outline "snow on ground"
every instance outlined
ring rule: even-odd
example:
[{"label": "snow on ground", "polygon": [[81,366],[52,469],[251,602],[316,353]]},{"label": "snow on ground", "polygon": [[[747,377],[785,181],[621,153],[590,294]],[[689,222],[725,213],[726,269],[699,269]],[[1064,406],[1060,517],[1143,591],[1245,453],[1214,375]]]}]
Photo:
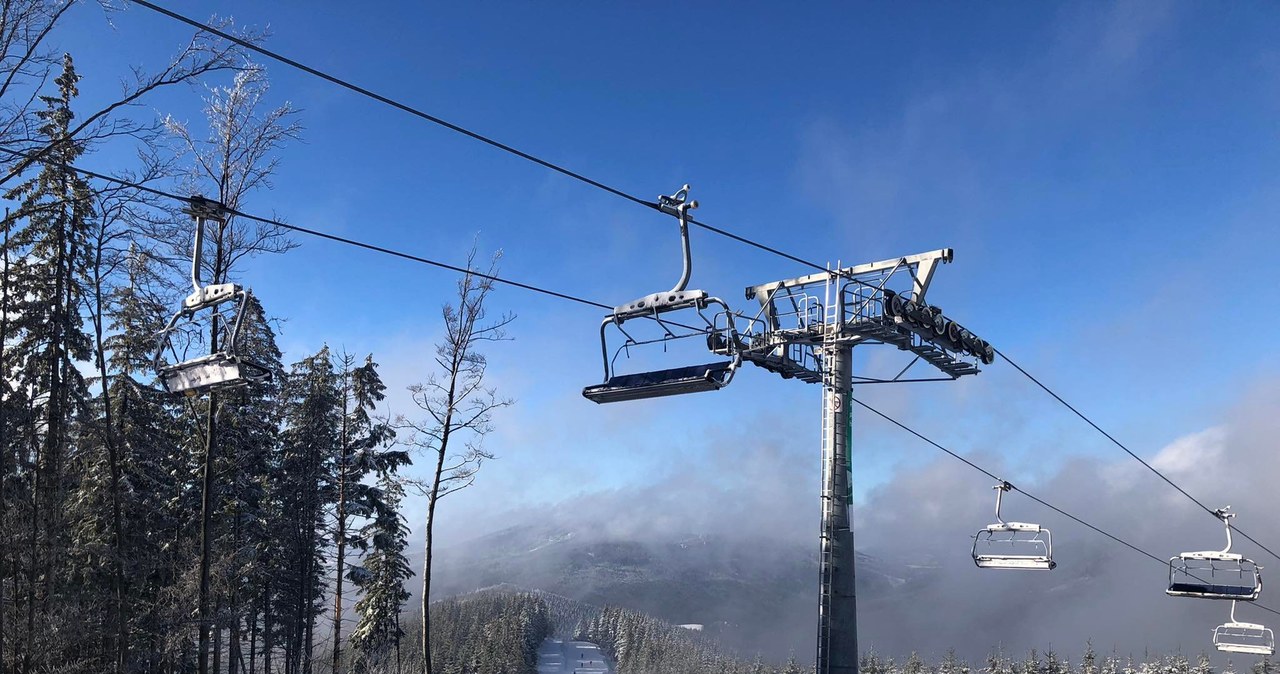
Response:
[{"label": "snow on ground", "polygon": [[537,670],[539,674],[613,674],[614,670],[599,647],[593,643],[581,641],[567,641],[556,639],[546,639],[539,648]]}]

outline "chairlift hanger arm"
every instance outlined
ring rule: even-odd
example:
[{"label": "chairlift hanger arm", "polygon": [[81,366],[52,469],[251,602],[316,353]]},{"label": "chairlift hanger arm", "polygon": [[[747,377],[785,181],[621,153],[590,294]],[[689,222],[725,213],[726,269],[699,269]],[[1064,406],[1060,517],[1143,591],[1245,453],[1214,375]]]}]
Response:
[{"label": "chairlift hanger arm", "polygon": [[675,293],[685,290],[690,279],[692,266],[690,242],[688,227],[688,211],[698,207],[698,201],[688,199],[690,185],[686,184],[672,196],[660,196],[658,204],[659,210],[677,217],[679,222],[679,229],[682,243],[683,269],[681,277],[671,292]]}]

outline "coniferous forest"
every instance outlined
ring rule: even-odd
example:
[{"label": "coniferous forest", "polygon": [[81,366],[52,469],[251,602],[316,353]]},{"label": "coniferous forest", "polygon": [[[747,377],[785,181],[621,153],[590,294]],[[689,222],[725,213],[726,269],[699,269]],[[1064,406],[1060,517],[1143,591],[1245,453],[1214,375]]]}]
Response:
[{"label": "coniferous forest", "polygon": [[[267,186],[285,147],[302,129],[290,104],[269,105],[267,74],[232,47],[197,34],[160,72],[134,71],[119,101],[82,110],[77,63],[51,43],[72,2],[24,0],[0,7],[0,48],[3,52],[2,193],[9,206],[0,225],[0,637],[0,672],[311,672],[320,667],[333,671],[384,656],[399,639],[408,578],[407,527],[399,509],[406,492],[398,472],[411,460],[378,410],[385,389],[373,355],[335,352],[325,345],[295,362],[285,362],[276,341],[277,316],[250,295],[238,308],[244,322],[238,351],[275,375],[220,394],[175,397],[158,386],[154,364],[158,335],[191,289],[193,222],[180,206],[146,191],[147,185],[207,196],[234,210]],[[197,268],[205,284],[238,282],[248,259],[287,251],[296,245],[278,228],[229,216],[209,225]],[[205,119],[189,126],[135,105],[157,88],[203,84]],[[164,343],[168,363],[210,352],[235,317],[221,316],[208,325],[184,325]],[[120,182],[96,181],[72,169],[108,142],[133,144],[136,160],[113,172]]]}]

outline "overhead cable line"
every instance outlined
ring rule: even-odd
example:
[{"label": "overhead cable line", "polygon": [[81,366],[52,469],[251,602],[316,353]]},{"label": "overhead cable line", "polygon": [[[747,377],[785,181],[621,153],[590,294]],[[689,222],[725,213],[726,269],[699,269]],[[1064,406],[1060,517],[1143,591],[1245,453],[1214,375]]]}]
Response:
[{"label": "overhead cable line", "polygon": [[[397,257],[464,274],[468,274],[491,281],[601,309],[612,310],[612,306],[571,295],[453,265],[397,250],[344,237],[248,213],[229,207],[223,207],[226,213],[261,223]],[[156,188],[58,161],[0,147],[0,151],[18,157],[26,157],[124,187],[132,188],[157,196],[174,200],[186,204],[191,202],[190,198]]]},{"label": "overhead cable line", "polygon": [[129,0],[132,2],[178,21],[236,44],[244,48],[372,99],[497,148],[615,195],[657,210],[657,204],[639,198],[561,166],[498,141],[361,86],[314,68],[237,36],[145,0]]},{"label": "overhead cable line", "polygon": [[[988,470],[873,407],[856,398],[851,398],[853,402],[926,443],[938,449],[992,479],[1007,485],[1037,503],[1077,523],[1159,563],[1163,567],[1168,567],[1168,561],[1121,538],[1026,491],[1004,480]],[[1278,615],[1280,611],[1260,604],[1250,602],[1257,608]]]},{"label": "overhead cable line", "polygon": [[[226,207],[227,213],[265,224],[397,257],[464,274],[470,274],[495,282],[598,308],[611,309],[609,305],[524,283],[464,268],[396,250],[291,224]],[[1167,561],[1016,486],[1009,483],[988,470],[856,398],[850,398],[858,405],[992,479],[1005,484],[1045,507],[1075,522],[1165,566]],[[13,156],[32,158],[42,163],[51,164],[96,179],[188,204],[190,199],[174,193],[47,158],[36,158],[30,154],[0,147],[1,151]],[[1255,607],[1279,615],[1280,611],[1255,603]]]},{"label": "overhead cable line", "polygon": [[[659,211],[658,203],[646,200],[570,169],[431,114],[420,109],[300,62],[247,40],[146,0],[128,0],[134,3],[192,27],[229,41],[251,51],[417,117],[473,139],[634,203]],[[728,231],[690,218],[689,223],[730,239],[821,271],[828,271],[827,267]]]},{"label": "overhead cable line", "polygon": [[[469,269],[389,248],[265,217],[224,206],[224,211],[229,214],[272,226],[428,265],[462,274],[468,274],[495,282],[591,307],[613,312],[615,307],[604,303]],[[46,157],[0,147],[0,151],[13,156],[55,166],[116,185],[137,190],[185,204],[191,204],[193,199],[178,194]],[[691,330],[699,330],[699,328],[664,318],[661,322]],[[935,381],[934,379],[901,380],[907,383]],[[658,320],[655,316],[646,315],[641,317]]]},{"label": "overhead cable line", "polygon": [[[1151,472],[1216,519],[1220,518],[1218,511],[1206,505],[1150,463],[1142,458],[1049,387],[997,348],[996,353],[1023,375],[1102,435]],[[1277,559],[1280,559],[1280,555],[1239,528],[1233,526],[1234,531]]]}]

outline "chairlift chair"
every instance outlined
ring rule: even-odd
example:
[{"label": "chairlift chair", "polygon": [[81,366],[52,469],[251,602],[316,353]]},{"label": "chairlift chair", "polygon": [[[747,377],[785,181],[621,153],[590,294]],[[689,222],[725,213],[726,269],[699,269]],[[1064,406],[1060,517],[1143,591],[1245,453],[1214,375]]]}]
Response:
[{"label": "chairlift chair", "polygon": [[[687,285],[691,275],[691,256],[688,229],[688,211],[697,207],[697,202],[688,199],[689,186],[685,185],[673,195],[659,197],[659,209],[678,218],[683,251],[683,272],[677,284],[669,291],[654,293],[617,307],[602,321],[600,330],[604,371],[604,383],[583,388],[583,396],[598,404],[717,390],[729,385],[741,362],[733,313],[725,302],[700,290],[688,290]],[[729,358],[710,363],[637,373],[619,374],[613,366],[613,360],[622,352],[634,346],[665,342],[686,337],[706,337],[709,350]],[[652,319],[664,332],[659,338],[643,340],[634,338],[622,325],[633,318]],[[690,327],[661,317],[676,311],[695,312],[702,325]],[[624,341],[611,358],[607,334],[610,325],[622,334]],[[706,313],[719,306],[710,318]]]},{"label": "chairlift chair", "polygon": [[[272,374],[269,369],[239,355],[238,348],[245,315],[248,311],[251,295],[250,291],[232,283],[202,285],[200,275],[204,220],[222,221],[222,205],[196,195],[187,210],[196,222],[191,271],[193,293],[184,299],[182,306],[161,331],[153,360],[155,369],[165,389],[170,393],[194,396],[204,392],[242,386],[250,382],[270,379]],[[216,318],[221,316],[220,309],[234,304],[234,316],[229,319],[230,327],[222,331],[225,338],[219,349],[211,354],[166,365],[163,357],[166,349],[173,350],[172,338],[179,330],[179,323],[185,319],[192,320],[200,312],[211,312]]]},{"label": "chairlift chair", "polygon": [[1274,654],[1275,646],[1275,640],[1272,630],[1262,625],[1253,623],[1238,622],[1235,617],[1235,611],[1236,601],[1232,600],[1231,621],[1215,627],[1213,634],[1213,641],[1215,648],[1220,651],[1270,656]]},{"label": "chairlift chair", "polygon": [[1227,539],[1227,546],[1221,551],[1205,551],[1185,552],[1171,558],[1169,562],[1169,585],[1165,593],[1172,596],[1227,600],[1253,601],[1259,598],[1262,587],[1261,566],[1237,553],[1231,553],[1232,539],[1230,519],[1235,516],[1227,506],[1214,512],[1224,523]]},{"label": "chairlift chair", "polygon": [[1003,493],[1012,490],[1012,485],[1006,481],[994,487],[997,493],[996,506],[996,523],[989,525],[974,536],[972,555],[975,564],[980,568],[1026,570],[1053,570],[1057,564],[1052,558],[1052,545],[1051,532],[1038,524],[1018,522],[1005,522],[1000,515]]}]

